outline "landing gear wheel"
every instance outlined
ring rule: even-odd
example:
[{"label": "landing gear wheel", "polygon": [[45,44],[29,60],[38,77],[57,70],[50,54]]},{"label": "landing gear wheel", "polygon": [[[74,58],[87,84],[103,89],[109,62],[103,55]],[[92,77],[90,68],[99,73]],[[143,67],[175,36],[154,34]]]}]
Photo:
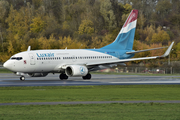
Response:
[{"label": "landing gear wheel", "polygon": [[82,77],[84,80],[89,79],[87,80],[91,79],[91,74],[89,72],[87,75]]},{"label": "landing gear wheel", "polygon": [[20,78],[21,81],[24,81],[25,79],[24,75],[23,77],[22,75]]},{"label": "landing gear wheel", "polygon": [[69,77],[65,74],[60,74],[59,77],[61,80],[67,80],[68,78]]}]

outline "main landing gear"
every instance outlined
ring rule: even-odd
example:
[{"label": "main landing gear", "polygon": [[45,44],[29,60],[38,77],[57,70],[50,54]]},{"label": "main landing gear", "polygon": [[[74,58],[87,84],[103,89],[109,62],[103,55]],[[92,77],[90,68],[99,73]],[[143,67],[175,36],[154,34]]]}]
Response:
[{"label": "main landing gear", "polygon": [[[69,77],[65,74],[63,73],[59,75],[60,80],[67,80],[68,78]],[[88,80],[91,79],[91,74],[89,72],[86,76],[82,76],[82,77],[84,80]]]},{"label": "main landing gear", "polygon": [[84,80],[88,80],[91,79],[91,74],[89,72],[87,75],[82,77]]},{"label": "main landing gear", "polygon": [[59,78],[62,80],[67,80],[68,78],[69,77],[65,74],[63,73],[59,75]]}]

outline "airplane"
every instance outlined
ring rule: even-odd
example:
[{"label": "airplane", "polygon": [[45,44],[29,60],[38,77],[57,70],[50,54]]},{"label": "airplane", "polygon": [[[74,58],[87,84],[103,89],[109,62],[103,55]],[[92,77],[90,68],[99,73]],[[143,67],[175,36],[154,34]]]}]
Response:
[{"label": "airplane", "polygon": [[31,50],[31,46],[29,46],[27,51],[21,52],[14,55],[2,65],[6,68],[13,72],[17,75],[21,76],[19,80],[25,81],[25,75],[29,75],[31,77],[44,77],[51,73],[60,73],[59,78],[62,80],[66,80],[70,77],[74,76],[81,77],[85,80],[87,79],[91,79],[91,74],[89,72],[103,69],[108,68],[119,65],[125,65],[125,62],[140,60],[163,58],[169,55],[170,52],[174,43],[173,41],[164,54],[160,56],[145,57],[139,58],[132,58],[136,53],[165,48],[163,47],[136,51],[132,50],[133,48],[133,44],[136,26],[137,20],[138,10],[132,10],[115,40],[110,44],[98,49],[65,49],[37,50]]}]

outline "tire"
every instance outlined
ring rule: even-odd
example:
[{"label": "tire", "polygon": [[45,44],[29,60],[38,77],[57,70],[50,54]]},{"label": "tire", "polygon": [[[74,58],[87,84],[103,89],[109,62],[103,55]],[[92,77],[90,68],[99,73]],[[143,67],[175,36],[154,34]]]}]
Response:
[{"label": "tire", "polygon": [[87,80],[91,79],[91,74],[88,73],[86,76],[82,76],[82,77],[84,80],[89,79]]},{"label": "tire", "polygon": [[69,77],[65,74],[60,74],[59,76],[60,80],[67,80],[68,78]]},{"label": "tire", "polygon": [[23,77],[22,75],[20,78],[21,81],[24,81],[25,79],[24,75]]}]

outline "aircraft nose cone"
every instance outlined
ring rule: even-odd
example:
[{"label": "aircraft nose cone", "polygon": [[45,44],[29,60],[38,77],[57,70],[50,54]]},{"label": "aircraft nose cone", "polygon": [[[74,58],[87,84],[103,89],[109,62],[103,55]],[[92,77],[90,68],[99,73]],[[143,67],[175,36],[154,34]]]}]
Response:
[{"label": "aircraft nose cone", "polygon": [[4,68],[11,69],[11,65],[7,60],[3,65]]}]

